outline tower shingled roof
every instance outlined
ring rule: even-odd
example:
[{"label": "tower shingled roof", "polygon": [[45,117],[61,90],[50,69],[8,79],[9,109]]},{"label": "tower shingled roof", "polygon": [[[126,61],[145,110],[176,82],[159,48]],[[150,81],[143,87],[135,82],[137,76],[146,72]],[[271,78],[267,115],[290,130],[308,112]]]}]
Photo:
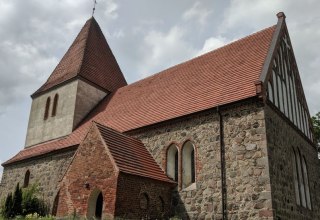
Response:
[{"label": "tower shingled roof", "polygon": [[121,87],[128,85],[115,58],[96,20],[92,17],[87,21],[74,41],[68,50],[54,70],[48,79],[32,96],[38,95],[56,86],[75,78],[81,78],[90,82],[107,91],[112,92]]}]

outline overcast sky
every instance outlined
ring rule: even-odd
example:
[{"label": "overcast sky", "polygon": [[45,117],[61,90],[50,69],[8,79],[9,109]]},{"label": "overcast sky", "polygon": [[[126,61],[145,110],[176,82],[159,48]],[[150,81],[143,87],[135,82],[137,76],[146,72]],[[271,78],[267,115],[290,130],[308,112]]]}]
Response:
[{"label": "overcast sky", "polygon": [[[320,81],[319,77],[320,61],[320,1],[316,0],[254,0],[222,0],[218,1],[212,0],[193,1],[189,0],[161,0],[156,1],[144,0],[98,0],[95,17],[105,35],[112,50],[128,82],[133,82],[171,66],[221,46],[227,43],[277,23],[276,13],[283,10],[287,17],[287,23],[310,111],[312,115],[320,110]],[[0,0],[0,141],[0,162],[4,162],[21,150],[24,145],[31,103],[30,95],[44,83],[68,48],[71,44],[85,22],[91,16],[93,0]]]}]

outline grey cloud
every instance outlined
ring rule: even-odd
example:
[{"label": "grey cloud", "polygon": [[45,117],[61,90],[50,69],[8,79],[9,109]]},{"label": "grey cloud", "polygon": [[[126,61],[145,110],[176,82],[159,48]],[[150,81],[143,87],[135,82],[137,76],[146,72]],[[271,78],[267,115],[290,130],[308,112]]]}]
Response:
[{"label": "grey cloud", "polygon": [[[315,0],[297,1],[273,0],[269,1],[261,0],[254,1],[248,0],[237,0],[223,1],[201,0],[198,7],[193,0],[176,1],[124,0],[98,0],[95,16],[111,47],[128,81],[132,82],[182,61],[189,59],[206,51],[269,26],[274,25],[277,21],[275,14],[279,11],[284,11],[287,16],[287,24],[303,82],[306,95],[312,114],[320,110],[320,104],[319,100],[320,86],[318,70],[320,57],[319,51],[320,23],[318,12],[320,2]],[[30,94],[36,90],[46,79],[68,48],[85,22],[91,15],[93,1],[89,0],[60,1],[52,0],[41,1],[37,0],[0,0],[0,115],[1,130],[7,130],[5,125],[10,124],[10,132],[0,132],[0,140],[6,140],[4,144],[17,147],[8,149],[12,154],[18,152],[25,137],[25,129],[30,108]],[[8,139],[8,135],[15,132],[18,134]],[[198,12],[205,9],[205,17]],[[0,160],[7,160],[1,153]],[[15,117],[20,112],[19,120]],[[196,9],[191,14],[190,9]]]}]

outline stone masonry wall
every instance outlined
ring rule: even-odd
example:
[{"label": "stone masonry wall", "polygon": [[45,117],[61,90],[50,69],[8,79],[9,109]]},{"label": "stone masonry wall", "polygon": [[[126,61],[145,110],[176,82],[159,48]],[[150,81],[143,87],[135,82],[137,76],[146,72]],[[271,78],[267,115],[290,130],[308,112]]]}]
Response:
[{"label": "stone masonry wall", "polygon": [[273,213],[271,199],[271,192],[269,174],[268,157],[267,153],[265,119],[263,107],[257,103],[228,110],[223,112],[224,128],[224,132],[226,167],[227,191],[227,197],[228,219],[236,220],[237,219],[273,219]]},{"label": "stone masonry wall", "polygon": [[18,183],[23,187],[24,177],[28,169],[30,172],[30,178],[29,185],[37,183],[41,190],[41,197],[43,197],[48,204],[52,207],[53,202],[58,190],[57,187],[58,183],[62,178],[67,169],[74,154],[74,148],[67,151],[49,155],[41,158],[37,158],[23,162],[6,166],[4,168],[1,184],[0,193],[0,199],[3,199],[9,192],[13,192],[16,185]]},{"label": "stone masonry wall", "polygon": [[[118,181],[117,193],[116,208],[116,217],[124,219],[166,219],[170,216],[172,184],[166,183],[143,177],[120,173]],[[140,203],[140,198],[144,193],[149,197],[148,205],[142,207]]]},{"label": "stone masonry wall", "polygon": [[[221,202],[220,169],[219,127],[218,116],[212,111],[190,117],[187,117],[183,120],[162,125],[142,131],[136,135],[145,145],[162,169],[166,172],[166,152],[168,147],[174,142],[179,148],[179,185],[174,192],[173,205],[173,214],[178,217],[185,219],[189,217],[192,219],[202,219],[206,216],[210,218],[220,213]],[[190,140],[195,144],[196,176],[196,185],[193,190],[181,189],[181,153],[183,142]]]},{"label": "stone masonry wall", "polygon": [[[173,203],[174,215],[184,219],[222,219],[221,175],[219,118],[216,110],[206,112],[163,124],[144,130],[132,132],[132,134],[141,140],[153,156],[162,169],[166,171],[166,151],[168,146],[172,143],[177,144],[180,152],[185,141],[190,140],[194,143],[196,150],[196,184],[185,189],[181,189],[181,152],[179,159],[180,163],[179,172],[179,185],[174,193]],[[233,109],[222,111],[223,116],[225,137],[226,153],[227,188],[228,196],[228,219],[272,219],[270,184],[268,177],[268,164],[266,147],[265,128],[263,108],[254,103],[232,108]]]},{"label": "stone masonry wall", "polygon": [[[306,220],[320,219],[320,198],[319,187],[320,173],[319,169],[320,165],[320,161],[317,157],[317,150],[307,141],[302,137],[300,133],[288,124],[285,119],[270,106],[265,107],[266,116],[267,138],[270,168],[273,205],[276,219],[287,220],[291,220],[308,219]],[[297,205],[295,195],[292,159],[292,147],[296,150],[299,149],[301,153],[306,159],[309,181],[312,211]]]}]

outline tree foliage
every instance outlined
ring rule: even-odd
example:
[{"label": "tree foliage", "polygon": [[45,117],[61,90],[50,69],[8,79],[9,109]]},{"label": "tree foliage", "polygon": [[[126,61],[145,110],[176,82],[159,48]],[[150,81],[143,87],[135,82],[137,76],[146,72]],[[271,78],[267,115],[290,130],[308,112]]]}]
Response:
[{"label": "tree foliage", "polygon": [[7,197],[6,198],[4,206],[2,212],[2,214],[5,219],[9,219],[14,217],[13,206],[13,198],[12,193],[9,193]]},{"label": "tree foliage", "polygon": [[8,195],[1,209],[1,215],[6,219],[12,219],[16,217],[17,216],[26,216],[32,214],[36,214],[40,216],[45,216],[49,213],[49,209],[46,203],[42,200],[38,198],[39,194],[39,189],[37,185],[32,185],[27,188],[21,189],[18,183],[15,189],[14,194],[10,193]]},{"label": "tree foliage", "polygon": [[320,143],[320,112],[318,112],[314,117],[313,115],[312,120],[314,131],[315,139],[317,143]]},{"label": "tree foliage", "polygon": [[13,202],[12,200],[13,206],[13,211],[15,214],[16,215],[21,215],[22,213],[22,190],[19,186],[19,182],[16,186],[15,193],[14,191],[13,198]]}]

